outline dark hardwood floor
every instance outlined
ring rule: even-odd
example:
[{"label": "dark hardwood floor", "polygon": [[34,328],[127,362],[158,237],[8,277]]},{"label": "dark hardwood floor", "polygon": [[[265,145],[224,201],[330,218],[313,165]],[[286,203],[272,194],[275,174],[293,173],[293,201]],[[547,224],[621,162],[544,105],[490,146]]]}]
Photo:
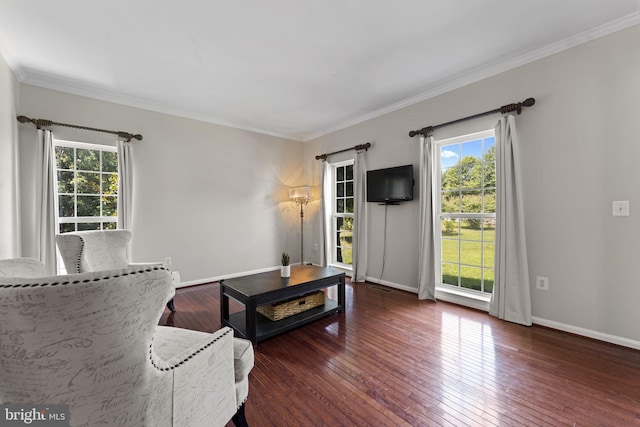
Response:
[{"label": "dark hardwood floor", "polygon": [[[250,375],[250,390],[246,408],[247,420],[252,427],[275,426],[640,426],[640,352],[538,326],[525,327],[497,320],[485,313],[442,302],[419,301],[416,295],[371,284],[347,282],[347,313],[332,316],[260,343],[255,349],[255,366]],[[166,310],[160,324],[210,332],[219,329],[219,285],[214,283],[178,290],[174,301],[178,312],[171,316]]]}]

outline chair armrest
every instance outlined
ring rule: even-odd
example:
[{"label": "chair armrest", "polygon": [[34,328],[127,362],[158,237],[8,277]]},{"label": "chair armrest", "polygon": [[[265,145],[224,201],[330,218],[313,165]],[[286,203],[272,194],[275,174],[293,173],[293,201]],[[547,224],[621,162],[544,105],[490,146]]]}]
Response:
[{"label": "chair armrest", "polygon": [[233,331],[227,327],[220,329],[212,334],[176,328],[157,326],[150,352],[151,361],[156,370],[173,375],[174,417],[174,425],[203,425],[210,423],[224,425],[235,413],[237,409],[234,374]]}]

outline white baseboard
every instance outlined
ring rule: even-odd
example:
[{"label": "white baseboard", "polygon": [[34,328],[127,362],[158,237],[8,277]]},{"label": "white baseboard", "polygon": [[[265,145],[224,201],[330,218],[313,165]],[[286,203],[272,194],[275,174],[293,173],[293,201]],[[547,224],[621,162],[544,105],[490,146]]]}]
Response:
[{"label": "white baseboard", "polygon": [[194,281],[182,282],[176,285],[176,288],[179,288],[215,282],[226,279],[251,275],[280,269],[280,266],[275,266],[249,271],[241,272],[212,277],[195,280]]},{"label": "white baseboard", "polygon": [[367,276],[365,281],[369,282],[383,285],[389,287],[417,294],[417,289],[408,286],[395,283],[368,276]]},{"label": "white baseboard", "polygon": [[640,341],[633,340],[617,336],[604,333],[583,328],[537,317],[532,317],[532,322],[535,324],[571,333],[622,346],[640,350]]}]

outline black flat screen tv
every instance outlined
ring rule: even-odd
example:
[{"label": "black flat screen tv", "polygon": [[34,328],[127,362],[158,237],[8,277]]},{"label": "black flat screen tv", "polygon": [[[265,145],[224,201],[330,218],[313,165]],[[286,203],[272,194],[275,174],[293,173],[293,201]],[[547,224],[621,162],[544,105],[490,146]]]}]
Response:
[{"label": "black flat screen tv", "polygon": [[414,186],[413,171],[413,164],[396,167],[367,171],[367,202],[374,202],[390,204],[396,204],[400,202],[409,201],[413,200],[413,190]]}]

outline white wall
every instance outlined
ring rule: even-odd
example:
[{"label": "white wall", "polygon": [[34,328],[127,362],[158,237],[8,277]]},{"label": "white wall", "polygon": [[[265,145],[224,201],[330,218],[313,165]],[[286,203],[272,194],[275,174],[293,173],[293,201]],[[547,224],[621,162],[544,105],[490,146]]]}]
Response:
[{"label": "white wall", "polygon": [[[282,250],[291,252],[294,263],[298,238],[297,217],[294,205],[287,200],[289,186],[301,184],[302,173],[301,162],[303,147],[302,143],[86,98],[23,84],[21,90],[21,113],[30,117],[43,118],[55,121],[142,134],[144,138],[141,142],[134,142],[134,209],[132,255],[133,261],[163,261],[165,257],[172,257],[172,269],[179,271],[183,282],[190,282],[278,266]],[[34,127],[29,125],[20,125],[23,194],[32,194]],[[64,139],[104,142],[104,134],[68,131],[63,128],[54,128],[54,136]],[[29,256],[32,250],[30,221],[24,221],[24,253]],[[33,212],[33,199],[25,196],[21,209],[27,219]]]},{"label": "white wall", "polygon": [[[532,290],[533,315],[539,323],[634,346],[640,345],[640,278],[637,265],[640,258],[640,84],[640,25],[622,31],[369,121],[319,138],[305,145],[304,157],[309,181],[319,186],[321,167],[314,155],[370,141],[374,144],[368,155],[369,169],[412,163],[418,167],[418,143],[407,136],[409,131],[459,118],[531,97],[536,98],[536,105],[519,116],[517,122],[522,148],[524,195],[529,266],[532,284],[537,275],[550,277],[550,291]],[[389,208],[387,258],[383,279],[402,288],[417,289],[417,222],[419,201]],[[383,207],[369,204],[369,276],[379,279],[382,257]],[[493,127],[497,117],[441,129],[434,136],[438,139]],[[630,200],[631,217],[611,217],[613,200]],[[317,214],[308,228],[309,245],[320,241]]]},{"label": "white wall", "polygon": [[19,103],[19,84],[4,59],[0,54],[0,104],[0,259],[13,258],[20,256],[19,216],[18,211],[19,198],[18,187],[18,139],[16,113]]}]

